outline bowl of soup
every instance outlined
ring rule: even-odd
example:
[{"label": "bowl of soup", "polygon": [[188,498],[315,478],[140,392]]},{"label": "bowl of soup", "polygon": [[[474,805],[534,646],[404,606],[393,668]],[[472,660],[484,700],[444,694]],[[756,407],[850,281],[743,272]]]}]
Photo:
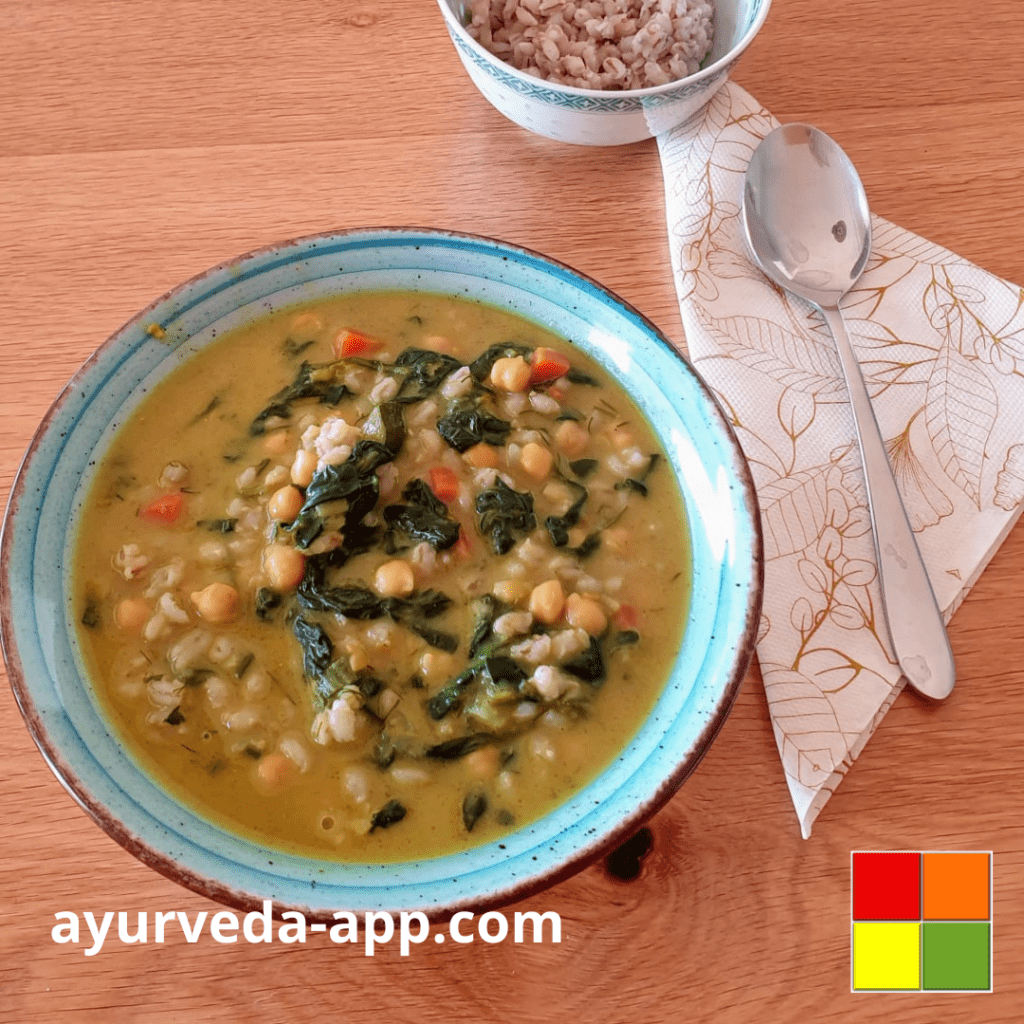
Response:
[{"label": "bowl of soup", "polygon": [[34,438],[11,495],[2,542],[3,645],[13,688],[31,734],[52,769],[85,810],[117,841],[166,876],[234,907],[292,909],[327,921],[337,911],[418,910],[433,916],[506,903],[553,883],[610,849],[667,801],[700,760],[727,716],[750,660],[761,595],[761,536],[751,477],[723,414],[692,368],[649,320],[597,283],[558,262],[504,242],[445,231],[385,227],[309,237],[253,252],[202,274],[153,303],[99,348],[57,399]]}]

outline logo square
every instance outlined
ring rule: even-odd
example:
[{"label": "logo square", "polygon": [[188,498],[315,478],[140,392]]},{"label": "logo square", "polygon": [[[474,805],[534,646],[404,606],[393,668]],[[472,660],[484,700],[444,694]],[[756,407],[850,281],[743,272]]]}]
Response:
[{"label": "logo square", "polygon": [[990,916],[990,892],[991,858],[988,853],[963,852],[923,853],[923,917],[927,920],[987,920]]},{"label": "logo square", "polygon": [[853,981],[852,986],[854,991],[873,990],[919,990],[921,985],[921,967],[920,926],[918,922],[873,921],[853,923]]},{"label": "logo square", "polygon": [[862,852],[852,854],[852,897],[853,919],[859,921],[918,921],[921,917],[921,854],[916,852]]},{"label": "logo square", "polygon": [[922,927],[923,989],[933,991],[989,991],[991,987],[991,927],[989,921],[945,921],[941,922],[925,922]]}]

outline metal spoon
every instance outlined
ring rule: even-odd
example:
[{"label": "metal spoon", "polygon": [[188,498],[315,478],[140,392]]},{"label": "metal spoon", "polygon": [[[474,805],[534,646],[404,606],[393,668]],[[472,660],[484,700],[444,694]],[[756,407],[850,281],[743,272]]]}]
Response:
[{"label": "metal spoon", "polygon": [[927,697],[944,699],[956,683],[953,658],[943,621],[894,479],[860,368],[847,335],[838,303],[863,273],[871,249],[870,215],[863,186],[850,159],[828,135],[808,125],[792,124],[775,129],[760,143],[747,169],[743,201],[743,222],[754,259],[766,275],[782,287],[814,304],[821,312],[835,340],[845,376],[861,452],[874,535],[884,610],[898,664],[912,686]]}]

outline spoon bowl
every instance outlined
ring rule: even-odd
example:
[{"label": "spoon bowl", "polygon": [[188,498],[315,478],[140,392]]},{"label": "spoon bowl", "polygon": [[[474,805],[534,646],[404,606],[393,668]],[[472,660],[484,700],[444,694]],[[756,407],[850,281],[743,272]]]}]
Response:
[{"label": "spoon bowl", "polygon": [[945,626],[896,485],[860,367],[848,338],[839,303],[862,275],[871,251],[870,213],[862,183],[849,157],[827,134],[809,125],[793,124],[778,127],[764,138],[752,157],[746,175],[743,198],[743,222],[751,252],[760,269],[778,285],[818,307],[835,340],[846,381],[857,432],[874,535],[883,607],[898,665],[912,686],[922,694],[937,700],[947,697],[955,685],[955,669]]}]

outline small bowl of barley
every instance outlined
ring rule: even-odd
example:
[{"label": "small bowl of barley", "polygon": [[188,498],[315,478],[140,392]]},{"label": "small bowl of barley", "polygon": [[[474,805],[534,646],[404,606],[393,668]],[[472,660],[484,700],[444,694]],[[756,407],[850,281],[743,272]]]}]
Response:
[{"label": "small bowl of barley", "polygon": [[437,0],[450,36],[468,75],[486,99],[507,118],[534,133],[563,142],[599,146],[629,144],[653,137],[684,121],[703,106],[725,82],[733,66],[758,33],[767,16],[771,0]]}]

